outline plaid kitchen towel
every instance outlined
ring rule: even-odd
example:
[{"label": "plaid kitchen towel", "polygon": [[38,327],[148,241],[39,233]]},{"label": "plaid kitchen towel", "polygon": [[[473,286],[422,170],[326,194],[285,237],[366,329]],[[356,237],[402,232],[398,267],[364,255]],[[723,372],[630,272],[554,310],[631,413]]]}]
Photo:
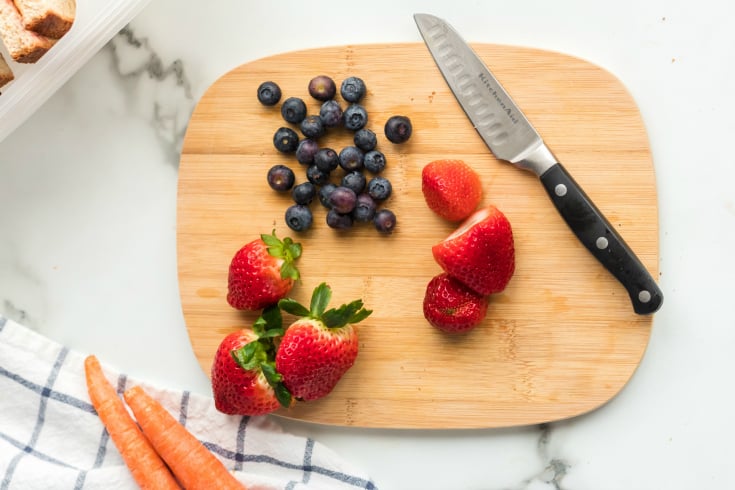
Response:
[{"label": "plaid kitchen towel", "polygon": [[[133,489],[137,487],[89,401],[84,374],[84,356],[0,315],[0,490],[71,489]],[[103,366],[108,379],[115,383],[120,393],[131,386],[141,384],[233,471],[237,478],[251,490],[280,489],[376,489],[368,476],[343,461],[332,451],[311,439],[286,433],[269,417],[235,417],[222,414],[216,410],[210,397],[163,389],[130,379]]]}]

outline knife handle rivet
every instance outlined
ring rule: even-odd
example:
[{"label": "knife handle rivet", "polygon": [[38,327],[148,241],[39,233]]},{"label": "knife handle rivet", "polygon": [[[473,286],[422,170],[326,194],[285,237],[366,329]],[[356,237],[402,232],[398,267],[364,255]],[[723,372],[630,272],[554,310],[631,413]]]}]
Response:
[{"label": "knife handle rivet", "polygon": [[649,291],[645,290],[641,290],[638,295],[638,298],[641,303],[647,303],[652,299],[651,294]]},{"label": "knife handle rivet", "polygon": [[566,185],[560,183],[555,186],[554,190],[555,194],[559,197],[564,197],[567,193],[567,189]]},{"label": "knife handle rivet", "polygon": [[601,250],[603,250],[607,248],[609,243],[607,239],[608,238],[606,238],[602,236],[597,238],[596,243],[596,247]]}]

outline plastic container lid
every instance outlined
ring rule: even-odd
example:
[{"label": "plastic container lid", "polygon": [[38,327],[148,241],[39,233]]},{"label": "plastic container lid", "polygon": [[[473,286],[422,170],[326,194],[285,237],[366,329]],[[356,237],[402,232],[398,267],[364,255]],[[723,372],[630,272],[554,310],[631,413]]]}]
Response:
[{"label": "plastic container lid", "polygon": [[0,50],[13,71],[15,79],[0,90],[0,142],[29,117],[114,36],[143,9],[150,0],[78,0],[75,23],[69,32],[35,64],[20,64],[14,62],[0,41]]}]

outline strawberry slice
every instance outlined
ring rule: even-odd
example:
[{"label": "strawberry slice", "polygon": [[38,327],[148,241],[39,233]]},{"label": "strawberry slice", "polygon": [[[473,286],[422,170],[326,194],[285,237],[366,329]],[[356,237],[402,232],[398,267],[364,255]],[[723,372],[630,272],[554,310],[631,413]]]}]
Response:
[{"label": "strawberry slice", "polygon": [[214,358],[211,371],[211,383],[216,408],[223,413],[233,415],[263,415],[274,411],[281,406],[288,407],[292,404],[292,397],[281,381],[281,377],[275,370],[275,339],[283,334],[281,313],[276,305],[264,310],[251,329],[243,329],[229,334],[221,341]]},{"label": "strawberry slice", "polygon": [[434,277],[427,285],[423,306],[424,316],[431,325],[443,331],[450,333],[462,333],[471,330],[485,319],[489,302],[489,297],[478,294],[447,274],[443,273]]},{"label": "strawberry slice", "polygon": [[515,257],[513,235],[510,223],[504,214],[494,206],[488,206],[475,212],[452,234],[432,248],[434,258],[444,271],[480,295],[487,295],[503,291],[514,273],[515,267]]},{"label": "strawberry slice", "polygon": [[237,251],[232,260],[229,268],[227,301],[235,309],[257,311],[275,304],[289,293],[295,281],[299,279],[299,273],[294,263],[301,255],[302,248],[300,244],[287,237],[282,240],[276,238],[275,229],[271,235],[262,234],[260,238],[250,242]]},{"label": "strawberry slice", "polygon": [[331,288],[323,282],[314,289],[309,309],[289,298],[279,301],[279,307],[288,313],[301,317],[288,327],[280,342],[276,355],[276,368],[282,377],[283,384],[295,398],[305,401],[318,399],[330,393],[344,374],[353,366],[358,353],[358,337],[354,325],[368,317],[373,312],[363,308],[363,302],[359,299],[332,309],[325,310],[331,298]]},{"label": "strawberry slice", "polygon": [[460,160],[436,160],[426,165],[422,171],[422,191],[426,202],[429,208],[441,217],[450,221],[461,221],[470,216],[478,207],[482,198],[482,186],[478,174],[468,165]]}]

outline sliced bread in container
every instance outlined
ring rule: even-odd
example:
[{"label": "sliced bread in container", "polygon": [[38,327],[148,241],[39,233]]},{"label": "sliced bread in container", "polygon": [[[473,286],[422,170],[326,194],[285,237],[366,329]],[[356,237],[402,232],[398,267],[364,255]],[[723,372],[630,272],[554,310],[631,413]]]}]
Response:
[{"label": "sliced bread in container", "polygon": [[65,35],[71,28],[74,22],[76,14],[76,0],[13,0],[22,17],[25,29],[33,31],[39,34],[50,38],[59,39]]}]

